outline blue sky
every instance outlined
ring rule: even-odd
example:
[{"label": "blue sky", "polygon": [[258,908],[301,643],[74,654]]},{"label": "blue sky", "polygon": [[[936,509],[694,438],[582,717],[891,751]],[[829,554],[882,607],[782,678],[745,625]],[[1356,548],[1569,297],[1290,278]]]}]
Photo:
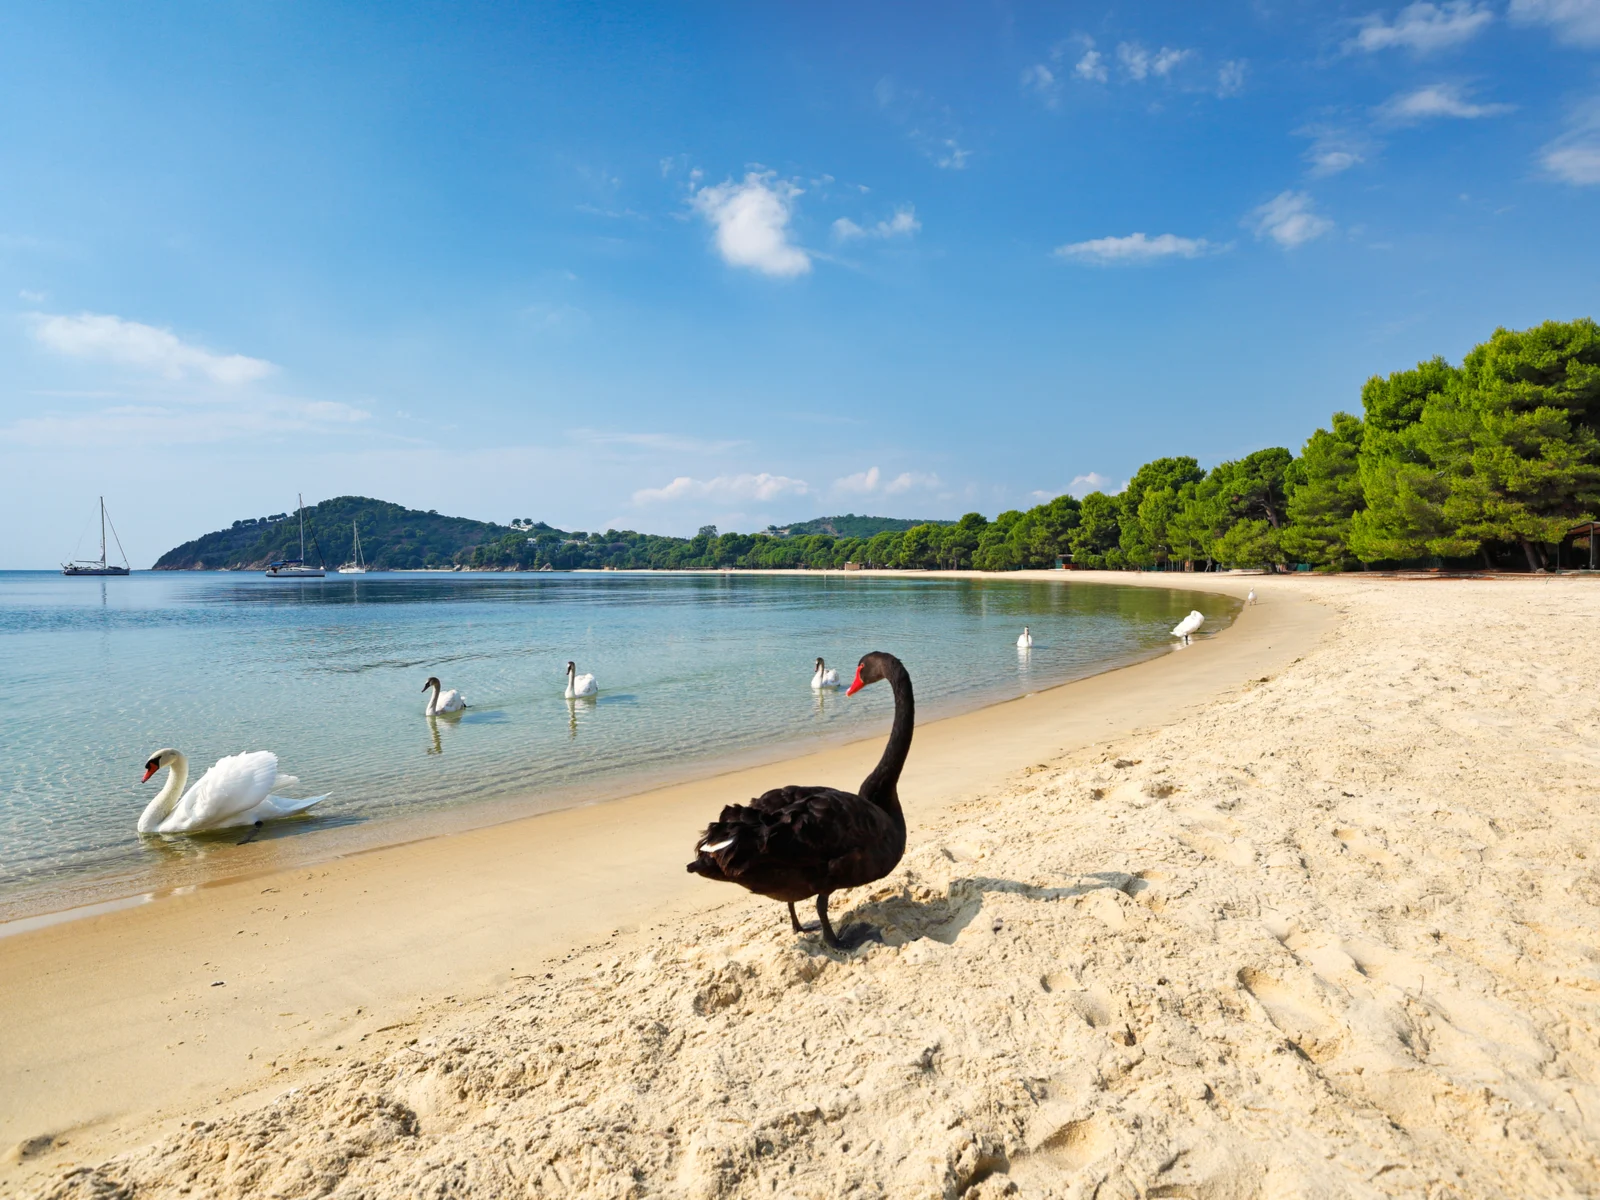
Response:
[{"label": "blue sky", "polygon": [[16,2],[0,12],[0,489],[10,511],[0,568],[48,566],[75,552],[104,490],[134,563],[231,520],[351,491],[465,516],[686,533],[707,522],[738,530],[838,511],[952,517],[1120,483],[1147,458],[1189,452],[1208,464],[1270,444],[1298,446],[1336,408],[1356,409],[1362,380],[1440,353],[1455,359],[1495,327],[1594,314],[1600,256],[1600,0],[1455,0],[1441,4],[710,5],[157,3]]}]

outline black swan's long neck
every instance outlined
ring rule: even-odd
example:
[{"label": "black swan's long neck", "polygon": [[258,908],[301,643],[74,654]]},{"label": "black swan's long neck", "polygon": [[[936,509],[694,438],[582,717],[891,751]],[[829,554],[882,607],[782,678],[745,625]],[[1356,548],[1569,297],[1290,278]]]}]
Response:
[{"label": "black swan's long neck", "polygon": [[879,762],[860,787],[860,796],[888,811],[899,825],[904,826],[904,818],[897,794],[897,784],[911,745],[915,720],[915,706],[912,686],[908,673],[897,663],[892,663],[884,675],[892,687],[895,700],[895,716],[888,740]]}]

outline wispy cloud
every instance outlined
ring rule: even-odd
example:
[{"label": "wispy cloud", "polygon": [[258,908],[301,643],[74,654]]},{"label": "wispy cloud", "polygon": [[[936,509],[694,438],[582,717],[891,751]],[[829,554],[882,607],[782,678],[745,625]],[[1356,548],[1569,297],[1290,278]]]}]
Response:
[{"label": "wispy cloud", "polygon": [[1550,26],[1559,42],[1584,47],[1600,46],[1600,0],[1512,0],[1507,13],[1512,22]]},{"label": "wispy cloud", "polygon": [[196,406],[157,404],[128,404],[75,413],[47,413],[23,419],[0,429],[0,442],[42,449],[66,450],[88,446],[195,445],[305,433],[331,433],[369,421],[371,413],[341,402],[264,398],[245,406]]},{"label": "wispy cloud", "polygon": [[832,227],[834,237],[840,241],[846,241],[865,238],[877,238],[888,239],[900,237],[911,237],[921,229],[921,222],[916,218],[914,206],[906,205],[896,209],[893,217],[864,226],[858,224],[846,218],[837,218]]},{"label": "wispy cloud", "polygon": [[1600,97],[1591,99],[1574,111],[1566,132],[1543,147],[1539,155],[1540,164],[1550,176],[1564,183],[1579,186],[1600,186]]},{"label": "wispy cloud", "polygon": [[903,472],[891,479],[885,480],[877,465],[867,470],[834,480],[833,488],[836,492],[859,495],[897,495],[913,490],[932,490],[942,485],[939,477],[933,473]]},{"label": "wispy cloud", "polygon": [[26,303],[33,304],[42,304],[47,298],[45,293],[25,289],[21,289],[18,294],[19,298]]},{"label": "wispy cloud", "polygon": [[796,199],[804,192],[790,181],[779,179],[771,172],[750,171],[742,182],[726,181],[718,185],[699,188],[691,193],[691,205],[713,228],[715,249],[729,265],[751,269],[771,277],[792,278],[811,271],[811,257],[791,240],[789,227]]},{"label": "wispy cloud", "polygon": [[1362,134],[1340,126],[1328,125],[1308,125],[1294,131],[1295,135],[1311,139],[1311,144],[1303,156],[1310,165],[1309,174],[1314,178],[1336,175],[1365,162],[1374,149],[1371,139]]},{"label": "wispy cloud", "polygon": [[882,77],[875,86],[874,94],[881,112],[890,120],[906,129],[908,137],[921,153],[938,168],[948,170],[965,170],[974,152],[960,142],[961,130],[950,108],[920,89],[902,84],[889,77]]},{"label": "wispy cloud", "polygon": [[765,472],[718,476],[703,480],[681,475],[662,487],[641,489],[634,492],[632,498],[635,504],[646,505],[689,500],[709,499],[721,501],[740,500],[769,501],[785,495],[808,495],[811,489],[805,481]]},{"label": "wispy cloud", "polygon": [[1392,97],[1376,110],[1379,119],[1393,125],[1407,125],[1435,119],[1478,119],[1501,115],[1513,111],[1515,106],[1500,103],[1479,104],[1472,101],[1467,91],[1459,85],[1438,82]]},{"label": "wispy cloud", "polygon": [[914,140],[922,147],[924,152],[937,168],[949,170],[965,170],[972,153],[970,149],[962,147],[954,137],[929,137],[913,130]]},{"label": "wispy cloud", "polygon": [[604,431],[584,427],[570,430],[568,435],[576,441],[594,445],[608,446],[613,445],[682,453],[719,454],[745,445],[742,440],[710,440],[665,433]]},{"label": "wispy cloud", "polygon": [[1333,221],[1315,212],[1311,197],[1306,193],[1289,190],[1283,192],[1252,211],[1246,219],[1247,227],[1252,228],[1258,238],[1270,238],[1286,249],[1292,249],[1327,234],[1335,227]]},{"label": "wispy cloud", "polygon": [[1059,258],[1099,265],[1140,265],[1171,258],[1191,259],[1226,249],[1201,238],[1187,238],[1168,233],[1150,237],[1140,231],[1123,237],[1111,236],[1058,246],[1052,253]]},{"label": "wispy cloud", "polygon": [[1108,70],[1101,52],[1091,47],[1086,50],[1073,67],[1073,75],[1080,80],[1087,82],[1105,83],[1108,79]]},{"label": "wispy cloud", "polygon": [[1091,471],[1085,474],[1081,474],[1074,477],[1066,490],[1067,494],[1080,498],[1092,491],[1103,491],[1112,483],[1112,479],[1097,472]]},{"label": "wispy cloud", "polygon": [[84,312],[77,315],[30,314],[29,331],[35,343],[60,355],[145,370],[173,380],[196,377],[234,387],[261,379],[276,370],[269,361],[237,354],[218,354],[183,340],[169,330],[110,315]]},{"label": "wispy cloud", "polygon": [[1492,10],[1471,0],[1448,0],[1440,6],[1423,0],[1403,7],[1391,22],[1376,12],[1360,20],[1358,32],[1344,44],[1347,51],[1371,53],[1397,48],[1424,55],[1463,44],[1480,34],[1494,19]]},{"label": "wispy cloud", "polygon": [[1126,76],[1132,81],[1141,82],[1151,77],[1165,78],[1182,62],[1191,56],[1192,50],[1162,46],[1158,51],[1150,52],[1137,42],[1123,42],[1116,47],[1118,60]]},{"label": "wispy cloud", "polygon": [[1217,96],[1225,98],[1237,95],[1244,90],[1246,74],[1246,63],[1242,60],[1229,60],[1222,63],[1218,70],[1217,79]]},{"label": "wispy cloud", "polygon": [[1025,68],[1021,76],[1021,87],[1024,92],[1032,95],[1048,108],[1055,108],[1059,105],[1061,83],[1055,71],[1041,62]]}]

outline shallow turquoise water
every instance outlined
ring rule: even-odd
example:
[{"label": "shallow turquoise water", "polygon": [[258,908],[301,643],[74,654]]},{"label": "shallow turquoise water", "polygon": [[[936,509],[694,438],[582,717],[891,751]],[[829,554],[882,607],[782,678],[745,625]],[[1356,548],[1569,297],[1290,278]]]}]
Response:
[{"label": "shallow turquoise water", "polygon": [[[190,756],[193,778],[222,754],[269,749],[312,791],[332,793],[311,819],[282,822],[264,842],[294,839],[299,855],[392,839],[418,815],[465,820],[515,803],[527,812],[605,797],[638,780],[699,774],[726,759],[885,729],[893,705],[887,687],[818,696],[807,685],[819,653],[848,681],[858,656],[876,648],[897,653],[909,666],[922,719],[1035,690],[1162,650],[1172,625],[1193,606],[1208,614],[1208,631],[1229,620],[1232,602],[1216,596],[1081,583],[707,574],[376,575],[293,581],[224,573],[139,573],[123,579],[69,579],[47,572],[0,572],[0,650],[14,703],[0,731],[0,917],[204,876],[264,862],[261,845],[235,846],[238,835],[174,842],[137,836],[134,821],[166,776],[141,786],[142,763],[155,748],[175,746]],[[472,705],[460,719],[426,720],[422,682],[435,673]],[[562,696],[566,660],[599,677],[599,699],[569,703]],[[1013,643],[1026,622],[1036,646],[1023,656]]]}]

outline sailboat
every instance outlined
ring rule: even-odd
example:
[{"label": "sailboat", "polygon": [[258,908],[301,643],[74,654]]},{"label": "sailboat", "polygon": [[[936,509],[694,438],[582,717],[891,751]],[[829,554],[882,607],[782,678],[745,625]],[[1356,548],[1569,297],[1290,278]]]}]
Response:
[{"label": "sailboat", "polygon": [[362,574],[367,573],[367,567],[363,560],[358,530],[354,520],[352,524],[353,538],[353,560],[339,567],[336,573],[345,574]]},{"label": "sailboat", "polygon": [[106,537],[107,519],[103,496],[100,499],[101,532],[101,554],[98,560],[76,560],[62,565],[62,574],[66,576],[126,576],[130,574],[130,569],[113,526],[112,535],[118,546],[123,558],[123,565],[117,566],[108,563]]},{"label": "sailboat", "polygon": [[278,560],[270,563],[264,575],[270,578],[320,578],[325,576],[325,570],[322,566],[310,567],[304,561],[304,540],[305,534],[304,523],[303,496],[297,495],[297,511],[299,519],[300,539],[300,557],[293,560]]}]

